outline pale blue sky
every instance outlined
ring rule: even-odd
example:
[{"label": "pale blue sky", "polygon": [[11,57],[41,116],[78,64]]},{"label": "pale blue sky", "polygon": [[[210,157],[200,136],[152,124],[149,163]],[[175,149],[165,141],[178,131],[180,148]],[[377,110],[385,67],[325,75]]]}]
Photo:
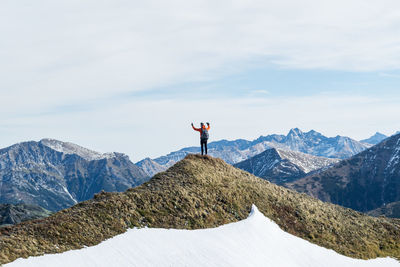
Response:
[{"label": "pale blue sky", "polygon": [[197,145],[198,137],[190,128],[190,122],[210,121],[213,127],[211,133],[212,140],[245,138],[252,139],[262,135],[277,133],[286,134],[290,128],[299,127],[304,130],[314,129],[328,136],[345,135],[358,139],[366,138],[378,131],[389,135],[400,129],[398,117],[400,110],[400,3],[394,0],[373,1],[355,0],[322,1],[312,0],[296,1],[292,0],[276,1],[247,0],[190,2],[177,0],[168,1],[150,0],[145,2],[120,0],[108,1],[20,1],[5,0],[0,2],[0,114],[0,147],[27,140],[37,140],[47,137],[73,142],[102,152],[117,151],[126,153],[135,161],[147,156],[156,157],[188,145]]},{"label": "pale blue sky", "polygon": [[186,98],[191,98],[195,97],[204,99],[213,98],[236,97],[246,97],[250,96],[265,97],[288,96],[307,96],[324,93],[328,93],[334,95],[345,94],[372,96],[400,97],[400,71],[396,71],[382,72],[378,71],[368,72],[357,72],[325,70],[309,70],[287,69],[269,65],[264,67],[260,66],[240,72],[204,81],[199,81],[173,84],[162,87],[157,87],[141,92],[132,92],[121,97],[155,97],[163,98],[167,97]]}]

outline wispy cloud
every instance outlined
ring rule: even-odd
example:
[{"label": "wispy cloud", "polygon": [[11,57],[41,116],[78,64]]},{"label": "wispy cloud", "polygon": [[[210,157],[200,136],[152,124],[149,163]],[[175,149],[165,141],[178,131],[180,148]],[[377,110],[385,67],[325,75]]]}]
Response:
[{"label": "wispy cloud", "polygon": [[332,2],[312,0],[300,1],[204,1],[197,3],[174,0],[168,2],[153,0],[143,2],[131,1],[57,1],[41,0],[33,2],[4,0],[0,4],[0,31],[2,38],[0,45],[0,85],[2,106],[19,109],[85,99],[108,96],[121,92],[144,90],[186,81],[202,81],[242,70],[252,64],[273,64],[285,68],[307,68],[364,71],[378,70],[383,71],[400,68],[400,35],[399,2],[394,0],[372,1],[357,0],[347,1],[341,0]]},{"label": "wispy cloud", "polygon": [[254,95],[268,95],[269,93],[269,91],[265,90],[261,90],[261,89],[259,90],[251,90],[250,93]]},{"label": "wispy cloud", "polygon": [[388,73],[383,72],[378,74],[380,75],[378,76],[385,77],[396,78],[400,78],[400,74]]}]

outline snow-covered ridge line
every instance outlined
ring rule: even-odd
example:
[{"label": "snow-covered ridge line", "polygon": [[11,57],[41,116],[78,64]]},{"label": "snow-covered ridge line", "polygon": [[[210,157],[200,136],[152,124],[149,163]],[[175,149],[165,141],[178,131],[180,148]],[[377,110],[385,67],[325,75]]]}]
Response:
[{"label": "snow-covered ridge line", "polygon": [[328,158],[316,156],[295,151],[280,149],[276,149],[278,154],[284,159],[288,159],[289,160],[298,166],[306,173],[320,169],[336,163],[340,161],[340,159]]},{"label": "snow-covered ridge line", "polygon": [[40,143],[54,150],[67,154],[75,154],[89,161],[94,160],[98,160],[107,158],[111,158],[116,156],[114,152],[104,153],[97,152],[80,146],[73,143],[60,141],[54,139],[46,138],[41,140],[40,139]]},{"label": "snow-covered ridge line", "polygon": [[150,228],[136,229],[131,229],[124,233],[101,243],[95,246],[66,252],[59,254],[52,254],[25,259],[21,258],[4,266],[8,267],[29,266],[33,267],[58,266],[146,266],[263,266],[318,267],[323,266],[360,267],[389,267],[400,266],[399,262],[390,258],[381,258],[370,260],[362,260],[350,258],[339,254],[334,251],[319,246],[285,232],[276,224],[265,216],[253,205],[251,213],[247,219],[215,228],[196,230],[154,229]]}]

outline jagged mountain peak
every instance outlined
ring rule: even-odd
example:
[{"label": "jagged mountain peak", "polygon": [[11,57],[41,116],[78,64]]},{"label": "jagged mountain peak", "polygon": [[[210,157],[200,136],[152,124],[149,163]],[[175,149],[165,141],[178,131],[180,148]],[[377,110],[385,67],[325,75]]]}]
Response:
[{"label": "jagged mountain peak", "polygon": [[372,136],[376,137],[374,136],[384,137],[388,137],[386,135],[379,132],[377,132]]},{"label": "jagged mountain peak", "polygon": [[22,203],[38,205],[48,210],[55,211],[69,207],[81,201],[87,200],[100,191],[123,191],[133,186],[138,185],[149,179],[148,175],[139,167],[133,164],[126,155],[119,153],[102,154],[71,143],[50,139],[43,139],[38,142],[32,141],[19,143],[0,150],[0,203],[10,203],[15,204]]},{"label": "jagged mountain peak", "polygon": [[318,137],[324,137],[321,133],[316,131],[313,129],[307,132],[303,131],[299,128],[295,127],[297,128],[294,128],[290,129],[287,135],[287,137],[290,136],[303,136],[303,138]]},{"label": "jagged mountain peak", "polygon": [[381,133],[377,132],[374,135],[367,139],[361,140],[360,142],[369,144],[374,145],[378,144],[379,143],[388,137],[388,136],[385,135]]},{"label": "jagged mountain peak", "polygon": [[290,129],[289,134],[288,132],[288,136],[300,136],[304,134],[303,131],[302,131],[298,128],[297,127],[295,128]]},{"label": "jagged mountain peak", "polygon": [[271,148],[253,157],[236,164],[234,166],[249,172],[259,177],[277,184],[284,184],[295,180],[305,176],[308,173],[323,168],[325,168],[339,161],[339,159],[333,159],[315,156],[299,152],[274,148]]},{"label": "jagged mountain peak", "polygon": [[106,153],[102,153],[94,151],[73,143],[69,142],[65,142],[54,139],[49,138],[45,138],[41,140],[38,142],[53,149],[59,152],[61,152],[67,154],[75,154],[89,161],[94,160],[98,160],[106,158],[110,158],[114,157],[118,155],[122,155],[122,153],[116,154],[118,153],[112,152]]},{"label": "jagged mountain peak", "polygon": [[307,131],[308,134],[316,135],[320,135],[322,134],[318,132],[312,129],[312,131],[311,129],[308,133]]}]

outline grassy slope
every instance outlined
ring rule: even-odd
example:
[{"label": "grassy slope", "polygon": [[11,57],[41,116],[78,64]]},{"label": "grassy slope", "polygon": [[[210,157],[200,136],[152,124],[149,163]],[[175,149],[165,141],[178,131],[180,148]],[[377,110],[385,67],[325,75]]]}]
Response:
[{"label": "grassy slope", "polygon": [[13,205],[15,204],[0,204],[0,227],[3,227],[7,225],[11,225],[19,223],[23,221],[31,220],[40,218],[44,218],[49,216],[53,213],[37,205],[21,204]]},{"label": "grassy slope", "polygon": [[158,174],[145,184],[122,193],[100,193],[95,198],[59,212],[48,218],[24,223],[11,227],[0,228],[0,263],[12,262],[15,258],[46,253],[55,253],[97,244],[103,240],[124,232],[128,228],[146,226],[152,227],[192,229],[214,227],[246,218],[253,202],[267,216],[275,221],[286,231],[349,256],[361,258],[370,258],[389,255],[400,258],[400,220],[370,217],[357,212],[334,205],[325,203],[302,194],[277,186],[231,166],[218,159],[191,155],[165,172]]},{"label": "grassy slope", "polygon": [[400,201],[396,201],[398,202],[393,202],[388,204],[383,207],[370,211],[366,214],[368,214],[372,216],[383,216],[395,218],[400,218]]}]

